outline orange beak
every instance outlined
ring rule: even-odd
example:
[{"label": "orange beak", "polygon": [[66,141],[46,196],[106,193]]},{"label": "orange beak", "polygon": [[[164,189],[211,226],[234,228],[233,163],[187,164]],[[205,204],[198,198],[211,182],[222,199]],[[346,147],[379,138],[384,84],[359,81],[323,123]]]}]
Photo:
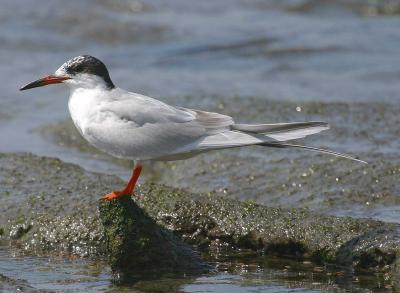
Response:
[{"label": "orange beak", "polygon": [[59,76],[49,75],[35,81],[28,84],[20,88],[21,91],[37,87],[39,87],[51,84],[56,84],[61,83],[66,80],[71,79],[70,77],[64,76]]}]

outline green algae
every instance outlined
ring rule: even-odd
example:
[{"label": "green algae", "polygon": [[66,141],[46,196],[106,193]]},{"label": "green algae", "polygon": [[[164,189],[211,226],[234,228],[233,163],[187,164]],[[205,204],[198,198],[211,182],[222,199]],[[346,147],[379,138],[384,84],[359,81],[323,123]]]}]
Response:
[{"label": "green algae", "polygon": [[159,225],[142,209],[129,197],[126,196],[118,200],[110,201],[100,201],[99,206],[100,216],[104,229],[106,248],[110,265],[118,282],[126,280],[132,281],[132,275],[152,272],[157,274],[164,273],[180,273],[191,274],[208,272],[210,269],[190,247],[163,227]]},{"label": "green algae", "polygon": [[[234,251],[238,249],[250,249],[269,256],[289,257],[300,260],[311,260],[318,263],[328,263],[350,267],[360,272],[367,271],[371,272],[382,271],[394,276],[398,274],[399,238],[399,225],[366,219],[357,219],[346,217],[336,217],[320,215],[305,209],[286,209],[266,207],[250,201],[244,203],[212,194],[192,194],[186,191],[153,184],[143,184],[136,192],[142,199],[136,202],[144,211],[133,209],[138,213],[145,213],[146,217],[145,226],[155,220],[157,224],[179,236],[187,243],[206,249],[217,247],[229,247]],[[98,208],[98,201],[100,196],[123,185],[122,181],[116,177],[88,172],[75,165],[64,163],[57,159],[45,158],[27,154],[0,155],[0,225],[4,230],[3,238],[8,239],[12,247],[23,253],[49,255],[76,255],[84,257],[103,257],[109,255],[106,238],[113,234],[115,239],[123,239],[115,247],[123,247],[132,241],[135,246],[144,248],[155,236],[139,229],[144,234],[135,240],[131,238],[125,239],[114,230],[107,234],[103,228]],[[100,211],[107,207],[113,212],[119,213],[121,227],[136,230],[136,221],[130,220],[125,223],[122,219],[127,216],[130,209],[123,210],[120,202],[102,203]],[[6,190],[13,195],[2,196]]]},{"label": "green algae", "polygon": [[249,209],[248,204],[215,196],[189,195],[183,191],[179,191],[153,184],[149,184],[141,187],[144,199],[141,203],[150,214],[160,222],[183,237],[189,243],[205,246],[211,246],[224,244],[236,248],[248,248],[260,251],[266,254],[290,257],[300,259],[310,259],[321,264],[326,262],[352,267],[357,270],[380,269],[385,269],[387,265],[394,265],[394,255],[398,255],[400,251],[399,225],[364,219],[357,219],[346,217],[332,217],[319,215],[304,209],[288,209],[270,208],[254,204]]}]

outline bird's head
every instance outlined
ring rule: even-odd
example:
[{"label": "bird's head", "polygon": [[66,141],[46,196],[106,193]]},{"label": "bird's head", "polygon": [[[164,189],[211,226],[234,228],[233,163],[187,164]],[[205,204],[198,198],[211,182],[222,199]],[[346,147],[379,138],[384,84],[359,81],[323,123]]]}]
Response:
[{"label": "bird's head", "polygon": [[53,74],[45,76],[20,88],[20,90],[25,90],[46,85],[64,83],[72,87],[92,88],[97,87],[103,87],[107,89],[112,89],[115,87],[110,77],[107,69],[103,62],[93,56],[87,55],[82,55],[71,59],[66,62]]}]

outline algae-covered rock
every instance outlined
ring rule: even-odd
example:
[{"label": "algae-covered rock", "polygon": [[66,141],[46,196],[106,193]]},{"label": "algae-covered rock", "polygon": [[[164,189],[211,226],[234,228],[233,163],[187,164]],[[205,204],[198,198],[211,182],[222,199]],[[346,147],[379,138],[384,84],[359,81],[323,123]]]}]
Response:
[{"label": "algae-covered rock", "polygon": [[[268,255],[288,256],[300,259],[311,259],[320,263],[330,263],[352,267],[360,271],[389,271],[394,275],[399,273],[400,237],[400,225],[365,219],[325,216],[303,209],[287,209],[271,208],[256,204],[251,201],[242,202],[213,195],[192,194],[185,191],[154,184],[143,184],[136,192],[144,199],[137,202],[158,224],[180,236],[188,243],[204,247],[224,245],[224,247],[253,249]],[[64,163],[57,159],[46,158],[24,154],[0,155],[0,226],[3,230],[2,239],[11,243],[12,247],[27,253],[39,254],[72,254],[82,256],[103,256],[107,254],[106,240],[98,211],[98,201],[100,196],[124,185],[123,181],[113,176],[88,172],[75,165]],[[120,202],[105,203],[112,212],[121,213],[117,223],[106,221],[107,225],[112,224],[125,229],[137,229],[136,222],[125,222],[120,219],[129,215],[129,209],[123,210]],[[123,239],[119,247],[129,247],[132,240],[130,233],[123,238],[120,231],[111,229],[107,237],[114,235],[115,239]],[[164,232],[156,237],[169,239]],[[150,221],[146,214],[146,221]],[[137,210],[132,208],[132,213]]]},{"label": "algae-covered rock", "polygon": [[111,268],[119,279],[128,274],[146,272],[152,271],[157,273],[166,272],[196,273],[209,271],[210,268],[193,251],[190,247],[164,228],[156,223],[148,214],[133,201],[130,197],[126,196],[118,200],[108,201],[100,201],[99,208],[101,221],[104,227],[104,232],[108,257],[109,257]]},{"label": "algae-covered rock", "polygon": [[91,256],[104,254],[102,227],[98,216],[97,199],[107,190],[116,188],[122,181],[115,177],[87,172],[75,165],[64,163],[58,159],[41,157],[28,154],[8,155],[0,154],[0,226],[3,230],[2,242],[11,242],[12,247],[18,248],[21,252],[33,254],[72,254],[80,256]]},{"label": "algae-covered rock", "polygon": [[182,191],[153,184],[148,184],[141,187],[141,193],[144,198],[141,203],[152,216],[172,230],[180,234],[188,243],[207,246],[225,244],[235,248],[246,248],[261,251],[266,254],[292,257],[300,259],[310,259],[320,263],[332,263],[352,267],[358,270],[387,270],[389,265],[395,270],[399,270],[395,261],[400,254],[400,225],[365,219],[356,219],[348,217],[336,217],[320,215],[304,209],[283,209],[266,207],[250,202],[241,202],[211,195],[189,194]]}]

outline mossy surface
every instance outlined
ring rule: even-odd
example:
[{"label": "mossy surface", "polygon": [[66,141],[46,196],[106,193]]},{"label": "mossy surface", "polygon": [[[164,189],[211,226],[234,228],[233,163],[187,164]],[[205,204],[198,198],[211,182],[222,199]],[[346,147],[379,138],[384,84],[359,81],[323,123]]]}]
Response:
[{"label": "mossy surface", "polygon": [[240,202],[211,195],[189,195],[183,191],[168,188],[153,184],[143,185],[140,191],[144,199],[141,203],[150,214],[160,222],[183,237],[189,243],[206,246],[211,246],[224,244],[236,248],[248,248],[268,254],[303,259],[310,259],[319,263],[333,263],[346,266],[351,266],[359,270],[374,270],[387,269],[387,265],[394,265],[396,258],[400,251],[399,225],[366,219],[357,219],[346,217],[335,217],[319,215],[304,209],[281,209]]},{"label": "mossy surface", "polygon": [[12,246],[18,248],[21,252],[37,254],[71,254],[83,256],[103,255],[104,251],[102,227],[99,220],[97,205],[97,198],[111,188],[115,188],[121,181],[114,177],[86,172],[78,166],[67,164],[57,159],[40,157],[29,154],[19,154],[15,155],[0,155],[0,225],[3,229],[3,241],[11,242]]},{"label": "mossy surface", "polygon": [[177,237],[163,227],[158,224],[128,196],[118,200],[110,201],[100,201],[99,208],[101,221],[103,225],[107,251],[109,257],[111,268],[118,279],[127,279],[132,280],[131,274],[140,274],[152,272],[158,274],[163,273],[199,273],[208,272],[211,268],[202,261],[198,255],[194,253],[190,246],[184,243]]},{"label": "mossy surface", "polygon": [[[283,209],[266,207],[250,202],[241,202],[212,195],[191,194],[185,191],[154,184],[143,184],[136,192],[142,199],[137,202],[150,217],[143,218],[141,225],[132,218],[126,222],[122,220],[130,214],[143,213],[132,206],[118,206],[124,202],[103,203],[99,209],[110,208],[110,214],[102,220],[105,224],[141,233],[139,238],[123,238],[122,230],[112,230],[104,231],[100,219],[98,208],[99,196],[124,185],[117,177],[87,172],[75,165],[64,163],[57,159],[45,158],[27,154],[10,155],[0,155],[0,226],[4,230],[3,240],[9,241],[14,248],[27,253],[40,254],[73,254],[83,256],[105,255],[107,239],[103,236],[119,239],[113,247],[119,247],[124,251],[131,245],[135,245],[138,254],[150,241],[158,238],[164,242],[171,238],[163,232],[157,236],[138,228],[142,225],[154,225],[152,218],[160,225],[180,236],[188,243],[204,248],[221,246],[236,248],[246,248],[262,252],[268,255],[288,256],[299,259],[309,259],[321,263],[326,262],[353,267],[361,271],[382,271],[389,270],[398,273],[398,257],[400,253],[399,225],[364,219],[344,218],[319,215],[304,209]],[[118,214],[120,223],[111,222],[113,213]],[[136,255],[141,262],[145,262],[145,257],[132,253],[132,258]],[[117,252],[115,262],[124,260]],[[154,251],[154,256],[165,251]]]}]

